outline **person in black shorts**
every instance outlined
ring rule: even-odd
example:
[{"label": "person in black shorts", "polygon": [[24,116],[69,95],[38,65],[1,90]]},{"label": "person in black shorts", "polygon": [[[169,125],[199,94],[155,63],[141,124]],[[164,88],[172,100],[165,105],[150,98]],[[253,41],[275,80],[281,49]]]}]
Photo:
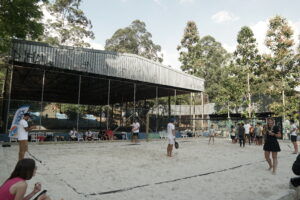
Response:
[{"label": "person in black shorts", "polygon": [[239,125],[240,125],[238,129],[238,134],[240,146],[241,148],[243,143],[243,147],[245,147],[245,132],[244,123],[240,123]]},{"label": "person in black shorts", "polygon": [[[278,142],[277,139],[281,137],[281,133],[278,127],[276,126],[273,118],[268,118],[267,121],[266,138],[265,143],[263,147],[263,149],[265,152],[265,158],[269,165],[269,170],[272,170],[272,174],[276,174],[277,166],[278,164],[277,155],[281,150]],[[272,151],[272,159],[271,161],[270,155]]]},{"label": "person in black shorts", "polygon": [[291,141],[294,147],[294,149],[293,154],[297,154],[298,152],[297,136],[298,135],[297,132],[298,129],[296,125],[294,120],[292,118],[290,121],[291,128],[290,129],[290,135]]}]

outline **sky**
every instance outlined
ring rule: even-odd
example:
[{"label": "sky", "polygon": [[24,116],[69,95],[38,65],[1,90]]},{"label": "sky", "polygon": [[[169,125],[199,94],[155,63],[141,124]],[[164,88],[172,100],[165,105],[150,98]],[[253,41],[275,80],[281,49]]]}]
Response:
[{"label": "sky", "polygon": [[286,18],[293,29],[295,34],[295,42],[299,43],[298,36],[300,33],[300,16],[299,12],[300,4],[300,0],[83,0],[80,7],[91,21],[93,25],[92,29],[95,34],[96,39],[90,42],[93,48],[98,49],[104,49],[106,39],[110,39],[116,30],[129,26],[131,22],[137,19],[145,22],[146,28],[152,35],[152,39],[155,44],[159,44],[162,48],[162,52],[164,55],[164,60],[163,64],[168,65],[176,69],[180,69],[180,63],[178,60],[179,55],[177,49],[188,21],[192,21],[196,22],[200,36],[200,38],[206,35],[212,35],[217,41],[222,43],[223,47],[230,52],[234,51],[237,43],[236,38],[238,33],[243,26],[248,26],[252,29],[257,40],[259,49],[261,53],[267,53],[268,49],[263,45],[268,24],[269,18],[279,15]]}]

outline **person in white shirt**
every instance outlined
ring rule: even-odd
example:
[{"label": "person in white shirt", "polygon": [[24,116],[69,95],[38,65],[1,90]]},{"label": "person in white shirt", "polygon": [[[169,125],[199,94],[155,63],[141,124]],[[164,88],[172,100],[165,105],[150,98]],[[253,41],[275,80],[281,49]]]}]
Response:
[{"label": "person in white shirt", "polygon": [[172,157],[172,153],[173,147],[175,143],[175,124],[174,126],[175,121],[172,117],[169,121],[169,122],[167,126],[167,132],[168,136],[167,134],[168,139],[167,154],[168,157]]},{"label": "person in white shirt", "polygon": [[297,136],[297,131],[298,129],[296,125],[294,120],[292,118],[290,121],[291,128],[290,126],[290,135],[291,141],[294,147],[294,151],[293,154],[297,154],[298,152]]},{"label": "person in white shirt", "polygon": [[76,141],[77,139],[77,132],[75,128],[73,128],[70,132],[69,134],[71,139],[72,140]]},{"label": "person in white shirt", "polygon": [[245,130],[245,135],[249,143],[249,146],[251,144],[250,131],[251,125],[248,123],[247,122],[244,126]]},{"label": "person in white shirt", "polygon": [[132,125],[131,124],[132,128],[132,140],[135,144],[136,143],[138,142],[138,138],[140,125],[138,121],[136,120],[138,119],[134,119],[134,121]]},{"label": "person in white shirt", "polygon": [[90,141],[93,140],[93,135],[92,131],[91,131],[88,129],[85,134],[86,136],[86,140]]},{"label": "person in white shirt", "polygon": [[19,152],[19,160],[25,159],[24,158],[25,154],[28,150],[28,131],[32,130],[34,128],[33,126],[31,127],[28,126],[28,122],[26,122],[30,119],[30,115],[29,113],[25,113],[23,117],[20,121],[18,127],[18,131],[17,129],[18,134]]}]

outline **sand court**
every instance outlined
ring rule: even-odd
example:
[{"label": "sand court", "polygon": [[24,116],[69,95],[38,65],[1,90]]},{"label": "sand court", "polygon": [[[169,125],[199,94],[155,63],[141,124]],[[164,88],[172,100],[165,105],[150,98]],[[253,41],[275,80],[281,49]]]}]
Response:
[{"label": "sand court", "polygon": [[[110,199],[114,200],[127,199],[162,199],[166,200],[185,199],[278,199],[289,192],[288,185],[289,179],[294,176],[290,168],[297,155],[291,154],[290,143],[285,141],[279,143],[282,150],[279,154],[279,163],[277,175],[273,175],[267,169],[267,164],[264,159],[262,146],[248,145],[244,148],[240,148],[238,144],[233,144],[227,139],[216,138],[215,145],[207,145],[208,138],[187,138],[179,140],[180,148],[173,150],[174,155],[171,159],[166,156],[167,141],[161,140],[146,142],[142,141],[139,145],[132,145],[128,141],[116,142],[74,143],[54,144],[30,144],[29,149],[31,154],[43,163],[37,162],[38,168],[36,176],[29,181],[30,189],[38,180],[48,192],[52,199],[77,200],[89,199],[93,200],[100,199]],[[17,159],[18,146],[14,145],[9,148],[2,148],[0,153],[1,183],[8,177]],[[25,157],[31,157],[27,153]]]}]

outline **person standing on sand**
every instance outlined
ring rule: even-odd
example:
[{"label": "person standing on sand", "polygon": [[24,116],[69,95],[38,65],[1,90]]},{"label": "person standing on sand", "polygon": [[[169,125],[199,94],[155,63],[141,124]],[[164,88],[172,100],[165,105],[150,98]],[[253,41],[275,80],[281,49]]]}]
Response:
[{"label": "person standing on sand", "polygon": [[208,144],[210,144],[211,138],[212,140],[214,145],[214,140],[215,132],[214,127],[212,124],[211,127],[209,130],[209,140]]},{"label": "person standing on sand", "polygon": [[249,143],[250,146],[251,143],[250,130],[251,126],[248,122],[244,125],[245,133],[245,135]]},{"label": "person standing on sand", "polygon": [[297,131],[298,129],[296,125],[294,120],[292,119],[290,120],[291,126],[290,132],[291,140],[291,141],[294,147],[294,151],[293,154],[297,154],[298,152],[297,136]]},{"label": "person standing on sand", "polygon": [[242,147],[242,143],[244,148],[245,146],[245,131],[244,124],[242,123],[240,123],[240,125],[238,129],[238,135],[240,146],[241,147]]},{"label": "person standing on sand", "polygon": [[138,138],[139,134],[140,125],[136,118],[135,117],[132,125],[132,141],[136,144],[138,142]]},{"label": "person standing on sand", "polygon": [[[269,170],[272,170],[272,174],[276,174],[277,167],[278,163],[277,155],[281,150],[278,142],[277,139],[281,137],[281,133],[278,127],[276,126],[273,118],[269,118],[267,119],[267,123],[266,138],[265,143],[263,147],[265,158],[267,162],[269,165]],[[273,163],[270,157],[270,155],[272,152],[272,155]]]},{"label": "person standing on sand", "polygon": [[175,143],[175,124],[174,126],[175,121],[172,117],[169,121],[168,125],[167,126],[168,139],[167,154],[168,157],[172,157],[172,153],[173,147]]},{"label": "person standing on sand", "polygon": [[25,154],[28,150],[28,132],[34,128],[36,128],[33,126],[29,127],[27,122],[30,118],[30,114],[29,113],[25,113],[23,117],[20,121],[18,127],[18,134],[19,152],[19,160],[25,159],[24,158]]}]

